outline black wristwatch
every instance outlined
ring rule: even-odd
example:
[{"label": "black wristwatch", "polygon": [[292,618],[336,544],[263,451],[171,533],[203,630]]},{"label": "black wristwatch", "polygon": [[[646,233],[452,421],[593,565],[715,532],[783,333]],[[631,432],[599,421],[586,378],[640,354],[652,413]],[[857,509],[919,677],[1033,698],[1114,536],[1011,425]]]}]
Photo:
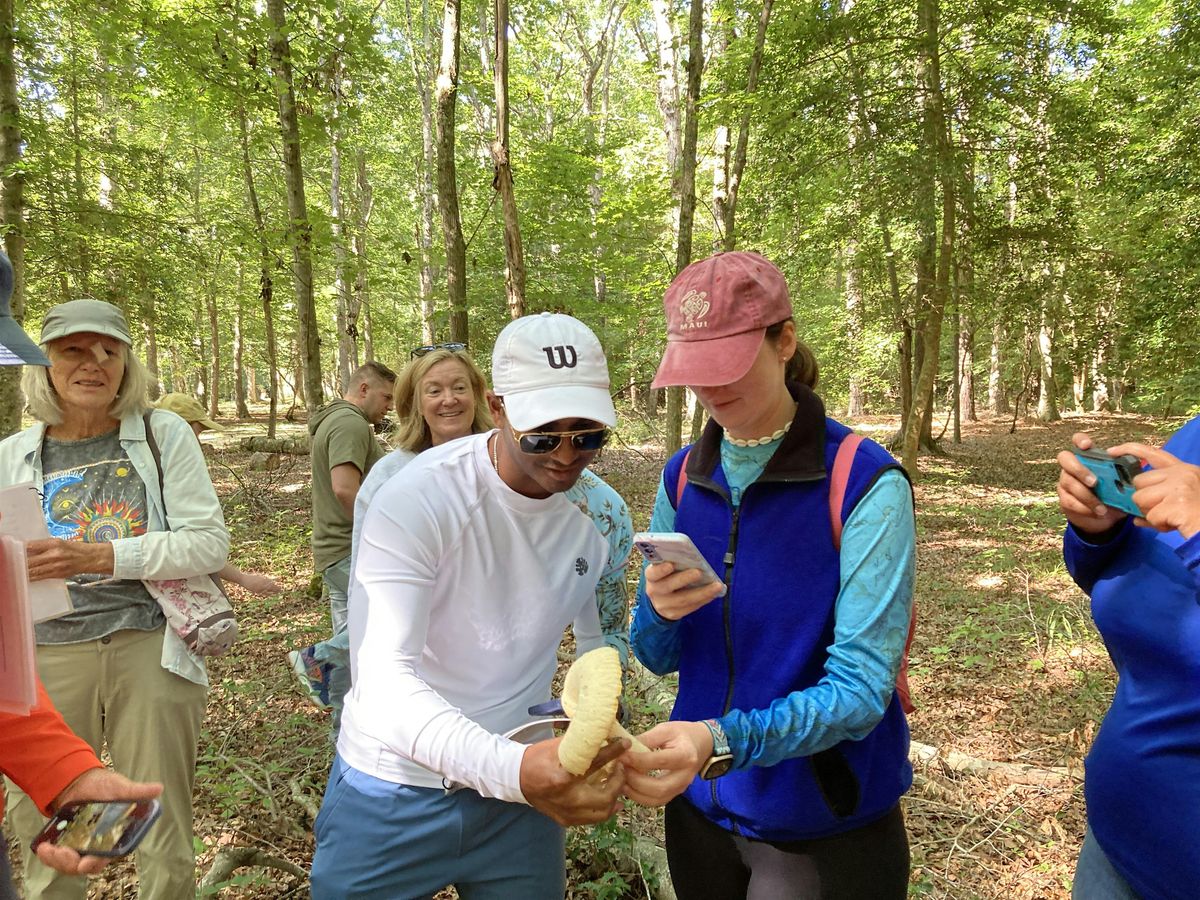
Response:
[{"label": "black wristwatch", "polygon": [[713,754],[703,765],[699,774],[702,779],[711,780],[724,775],[732,769],[733,759],[728,739],[721,725],[715,720],[710,719],[703,722],[712,735],[713,745]]}]

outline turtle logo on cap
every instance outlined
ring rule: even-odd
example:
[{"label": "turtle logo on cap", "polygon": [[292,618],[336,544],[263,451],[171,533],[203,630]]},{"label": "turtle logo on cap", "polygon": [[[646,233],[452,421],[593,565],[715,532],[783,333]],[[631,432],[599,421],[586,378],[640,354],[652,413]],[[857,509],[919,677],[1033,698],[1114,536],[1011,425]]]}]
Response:
[{"label": "turtle logo on cap", "polygon": [[693,330],[707,327],[708,323],[703,320],[710,308],[706,292],[691,289],[686,292],[680,304],[679,308],[684,320],[680,326],[680,330]]}]

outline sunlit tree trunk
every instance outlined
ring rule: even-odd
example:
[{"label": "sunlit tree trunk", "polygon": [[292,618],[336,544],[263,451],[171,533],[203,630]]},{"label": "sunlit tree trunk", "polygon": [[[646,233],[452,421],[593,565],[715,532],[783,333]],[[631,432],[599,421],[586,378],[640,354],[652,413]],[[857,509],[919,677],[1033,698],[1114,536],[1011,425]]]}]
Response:
[{"label": "sunlit tree trunk", "polygon": [[[921,94],[924,146],[929,158],[918,189],[919,214],[925,218],[922,248],[918,258],[918,296],[923,302],[924,311],[920,333],[920,361],[913,387],[913,404],[905,424],[902,444],[903,462],[912,477],[917,475],[917,454],[931,415],[933,389],[938,363],[943,314],[948,295],[955,229],[955,192],[952,177],[953,158],[949,142],[940,72],[940,16],[938,0],[918,0],[919,48],[918,81]],[[939,181],[942,195],[940,252],[930,225],[936,222],[935,198]]]},{"label": "sunlit tree trunk", "polygon": [[347,250],[346,205],[342,183],[342,127],[340,119],[343,107],[342,68],[343,63],[341,51],[333,53],[330,89],[332,95],[329,131],[330,143],[330,205],[337,335],[337,357],[336,361],[337,385],[335,395],[341,394],[349,381],[350,373],[358,366],[357,315],[350,289],[349,254]]},{"label": "sunlit tree trunk", "polygon": [[723,249],[727,251],[735,250],[736,244],[735,215],[743,173],[746,165],[751,115],[749,100],[756,92],[768,25],[774,0],[763,0],[763,5],[760,13],[754,45],[748,68],[746,86],[747,103],[741,114],[738,126],[736,145],[733,151],[725,201],[722,211]]},{"label": "sunlit tree trunk", "polygon": [[234,388],[235,412],[238,419],[243,420],[249,418],[250,414],[247,401],[248,393],[248,376],[252,376],[254,368],[246,366],[247,352],[245,335],[244,296],[244,271],[241,261],[238,261],[238,278],[234,324]]},{"label": "sunlit tree trunk", "polygon": [[434,284],[437,277],[437,268],[433,255],[433,236],[435,204],[438,196],[433,188],[433,175],[435,167],[434,142],[434,119],[428,67],[432,58],[432,44],[427,3],[421,2],[421,31],[418,37],[413,21],[410,5],[406,1],[405,6],[410,41],[422,51],[409,54],[411,67],[422,112],[421,121],[422,154],[417,167],[416,180],[421,212],[417,225],[417,240],[420,257],[419,292],[421,315],[422,343],[429,344],[434,343],[434,326],[436,311]]},{"label": "sunlit tree trunk", "polygon": [[450,318],[450,339],[466,343],[469,331],[466,286],[466,250],[462,232],[456,181],[455,144],[455,129],[460,37],[460,13],[459,0],[445,0],[443,20],[441,59],[435,90],[436,110],[437,174],[438,202],[446,251],[446,276]]},{"label": "sunlit tree trunk", "polygon": [[[695,178],[698,131],[697,110],[703,64],[702,43],[704,0],[691,0],[689,22],[689,56],[687,64],[687,86],[685,98],[685,119],[681,160],[679,223],[677,235],[676,273],[680,271],[691,262],[694,219],[696,204]],[[666,432],[666,448],[669,455],[682,447],[682,421],[683,387],[668,388]]]},{"label": "sunlit tree trunk", "polygon": [[311,415],[322,405],[323,399],[319,337],[313,290],[313,280],[311,256],[312,234],[306,206],[297,112],[293,84],[289,41],[284,12],[284,0],[267,0],[266,7],[271,25],[270,46],[281,133],[289,215],[289,242],[292,248],[294,288],[298,313],[298,355],[303,378],[297,380],[298,393],[302,387],[307,410]]},{"label": "sunlit tree trunk", "polygon": [[[355,206],[353,247],[354,251],[354,283],[350,307],[356,341],[367,331],[359,328],[360,319],[365,323],[370,301],[367,240],[368,230],[373,209],[374,189],[369,178],[365,151],[361,147],[356,150],[356,174],[357,194]],[[373,348],[367,348],[364,343],[364,360],[373,359]],[[355,366],[360,361],[356,353]]]},{"label": "sunlit tree trunk", "polygon": [[1059,410],[1058,394],[1053,362],[1054,344],[1054,325],[1051,319],[1052,314],[1049,309],[1043,309],[1038,335],[1038,344],[1040,371],[1040,387],[1038,403],[1038,417],[1044,421],[1058,421],[1061,417]]},{"label": "sunlit tree trunk", "polygon": [[[617,45],[617,36],[625,4],[610,0],[603,29],[594,44],[577,20],[573,19],[579,40],[579,51],[583,65],[582,104],[585,143],[594,149],[595,168],[589,183],[589,209],[593,263],[593,288],[595,301],[600,304],[605,303],[607,280],[603,267],[604,243],[598,226],[602,205],[602,169],[608,112],[610,67]],[[596,109],[596,93],[600,94],[600,110]]]},{"label": "sunlit tree trunk", "polygon": [[[0,213],[4,228],[4,248],[12,266],[13,280],[10,308],[17,323],[23,323],[25,308],[25,272],[24,173],[20,165],[22,148],[14,37],[14,0],[0,0],[0,170],[3,174]],[[0,438],[20,429],[23,402],[19,387],[20,366],[0,368]]]},{"label": "sunlit tree trunk", "polygon": [[491,146],[494,174],[493,184],[500,194],[504,222],[505,286],[509,317],[515,319],[525,315],[525,268],[511,166],[509,139],[508,80],[508,29],[509,9],[508,0],[495,0],[495,51],[494,82],[496,102],[496,137]]}]

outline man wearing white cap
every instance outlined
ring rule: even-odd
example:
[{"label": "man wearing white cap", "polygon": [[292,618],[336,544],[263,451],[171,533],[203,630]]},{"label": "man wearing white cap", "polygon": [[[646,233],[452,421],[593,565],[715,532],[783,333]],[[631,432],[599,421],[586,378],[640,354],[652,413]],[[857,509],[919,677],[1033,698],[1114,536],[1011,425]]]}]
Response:
[{"label": "man wearing white cap", "polygon": [[[557,738],[524,745],[502,735],[529,719],[528,708],[549,698],[562,629],[572,624],[578,654],[600,645],[604,639],[596,597],[601,575],[624,565],[625,558],[596,526],[607,516],[613,528],[627,527],[628,514],[621,499],[599,479],[589,475],[590,494],[580,505],[567,498],[616,421],[603,349],[591,330],[570,316],[544,313],[515,320],[500,333],[493,352],[493,388],[487,399],[498,429],[428,449],[379,489],[364,520],[350,605],[349,627],[353,677],[330,781],[315,828],[317,847],[311,879],[314,899],[429,896],[451,883],[468,897],[562,898],[565,888],[563,825],[602,821],[620,806],[623,769],[594,784],[566,772],[557,761]],[[626,744],[620,741],[603,750],[593,769],[619,757]]]}]

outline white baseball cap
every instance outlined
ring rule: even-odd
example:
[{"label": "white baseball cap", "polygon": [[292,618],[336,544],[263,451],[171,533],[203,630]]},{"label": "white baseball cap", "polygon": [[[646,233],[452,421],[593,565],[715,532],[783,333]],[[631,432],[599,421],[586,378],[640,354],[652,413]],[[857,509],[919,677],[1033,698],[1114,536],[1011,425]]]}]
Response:
[{"label": "white baseball cap", "polygon": [[580,321],[568,315],[545,312],[516,319],[502,330],[494,345],[492,361],[493,391],[503,398],[508,421],[515,430],[526,431],[559,419],[585,418],[612,428],[616,423],[616,413],[610,394],[610,382],[603,348],[593,332]]}]

